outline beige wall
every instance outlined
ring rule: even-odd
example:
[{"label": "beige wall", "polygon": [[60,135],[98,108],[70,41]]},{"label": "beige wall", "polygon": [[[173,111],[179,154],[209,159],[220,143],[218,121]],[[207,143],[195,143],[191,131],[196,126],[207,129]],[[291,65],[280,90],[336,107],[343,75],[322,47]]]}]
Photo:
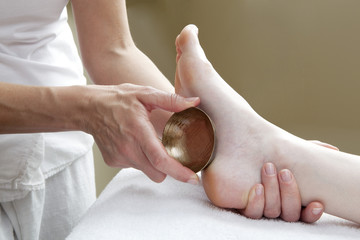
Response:
[{"label": "beige wall", "polygon": [[199,27],[201,43],[214,66],[227,82],[248,100],[258,113],[277,125],[306,139],[320,139],[339,146],[342,150],[360,154],[359,140],[360,132],[360,114],[358,104],[360,100],[360,13],[360,0],[300,0],[296,1],[278,0],[158,0],[128,0],[128,9],[131,28],[135,40],[140,48],[150,56],[169,79],[173,79],[175,51],[173,46],[175,38],[185,24],[194,23]]},{"label": "beige wall", "polygon": [[[208,57],[218,71],[229,84],[248,100],[258,113],[275,124],[297,135],[307,139],[319,139],[338,146],[344,151],[360,154],[359,140],[360,132],[359,92],[360,86],[360,13],[360,0],[301,0],[295,1],[279,0],[143,0],[127,0],[130,25],[135,42],[158,66],[167,77],[172,81],[175,69],[175,55],[174,40],[185,24],[194,23],[200,28],[200,39]],[[97,175],[97,180],[105,179],[103,185],[112,175],[105,170]]]}]

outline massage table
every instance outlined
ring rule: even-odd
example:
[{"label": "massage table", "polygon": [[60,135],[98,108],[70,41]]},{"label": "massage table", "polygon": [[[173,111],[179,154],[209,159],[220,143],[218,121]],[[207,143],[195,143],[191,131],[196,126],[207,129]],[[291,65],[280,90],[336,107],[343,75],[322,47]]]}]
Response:
[{"label": "massage table", "polygon": [[292,223],[285,222],[278,219],[263,219],[257,220],[249,219],[234,212],[216,207],[209,201],[202,187],[179,182],[169,177],[162,183],[155,183],[150,180],[141,172],[133,169],[126,169],[120,171],[107,186],[96,201],[67,238],[68,240],[141,239],[171,240],[198,239],[249,239],[300,240],[321,240],[360,239],[360,225],[332,216],[324,214],[320,220],[313,224],[305,224],[300,222]]}]

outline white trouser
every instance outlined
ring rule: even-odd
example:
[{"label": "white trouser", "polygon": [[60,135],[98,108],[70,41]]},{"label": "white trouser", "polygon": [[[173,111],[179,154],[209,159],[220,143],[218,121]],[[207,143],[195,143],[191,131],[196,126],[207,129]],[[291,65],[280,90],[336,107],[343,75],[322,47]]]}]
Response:
[{"label": "white trouser", "polygon": [[35,240],[39,239],[48,240],[64,239],[70,232],[82,216],[96,199],[93,157],[91,150],[81,158],[77,160],[60,172],[46,179],[45,184],[45,189],[32,191],[23,198],[9,202],[0,203],[0,240],[14,239],[29,240]]}]

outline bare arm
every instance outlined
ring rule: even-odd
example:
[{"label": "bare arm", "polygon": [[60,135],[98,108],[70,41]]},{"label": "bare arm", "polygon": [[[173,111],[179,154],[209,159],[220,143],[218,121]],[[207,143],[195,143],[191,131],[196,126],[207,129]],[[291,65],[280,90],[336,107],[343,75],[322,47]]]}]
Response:
[{"label": "bare arm", "polygon": [[167,111],[180,111],[199,103],[199,99],[187,99],[153,88],[127,84],[112,86],[80,86],[58,87],[39,87],[0,83],[0,133],[17,133],[48,132],[78,130],[92,134],[97,142],[107,164],[114,167],[133,167],[142,171],[155,181],[159,182],[163,180],[167,174],[181,181],[198,181],[196,174],[168,156],[164,148],[158,140],[154,129],[149,120],[149,115],[152,110],[160,108]]},{"label": "bare arm", "polygon": [[[168,93],[172,96],[171,105],[177,104],[180,99],[174,93],[174,88],[153,63],[135,45],[131,36],[127,20],[126,5],[124,0],[95,0],[91,1],[81,0],[71,0],[76,23],[83,62],[93,82],[100,85],[115,85],[127,83],[150,86]],[[110,141],[115,144],[115,148],[109,148],[109,142],[102,137],[94,137],[105,159],[110,159],[110,166],[117,162],[122,163],[116,156],[117,151],[126,153],[124,158],[149,159],[150,164],[142,164],[138,166],[133,166],[143,171],[155,181],[164,179],[164,173],[183,181],[198,181],[197,175],[168,156],[164,148],[158,140],[156,135],[161,135],[166,122],[171,115],[170,110],[159,107],[153,107],[146,112],[142,111],[142,118],[138,117],[136,111],[130,103],[121,109],[121,105],[113,104],[116,121],[107,121],[106,126],[112,125],[108,122],[114,122],[113,127],[105,131],[107,135],[120,134],[117,138]],[[104,131],[99,124],[94,121],[89,124],[90,132],[95,136],[102,136]],[[188,107],[199,104],[199,99],[188,104]],[[102,112],[95,108],[95,115],[102,116]],[[140,137],[144,132],[148,132],[148,138]],[[157,95],[152,95],[151,100],[156,102]],[[127,141],[122,141],[118,138],[127,138]],[[163,100],[158,104],[166,104]],[[109,157],[109,152],[114,157]],[[148,104],[142,102],[145,106]]]},{"label": "bare arm", "polygon": [[79,126],[81,113],[84,109],[86,98],[79,99],[77,94],[83,87],[79,86],[73,87],[43,87],[19,85],[0,82],[0,133],[21,133],[44,132],[50,132],[76,130],[81,130]]},{"label": "bare arm", "polygon": [[[88,1],[84,0],[72,0],[73,11],[75,17],[82,58],[85,66],[93,82],[97,84],[115,84],[129,83],[141,85],[151,86],[167,92],[174,93],[174,88],[162,73],[158,69],[151,60],[138,49],[133,42],[129,28],[126,10],[126,4],[124,0],[103,1],[101,0]],[[166,122],[171,114],[161,110],[152,111],[151,119],[159,136],[160,135]]]},{"label": "bare arm", "polygon": [[[150,60],[136,48],[131,38],[127,22],[126,10],[124,1],[94,1],[74,0],[73,5],[78,27],[81,50],[83,55],[84,63],[93,81],[98,84],[111,86],[30,87],[10,84],[2,84],[0,91],[1,133],[80,130],[93,135],[107,164],[116,167],[133,167],[142,171],[155,181],[160,183],[168,174],[179,181],[197,183],[198,179],[196,174],[169,156],[157,137],[172,111],[180,111],[199,104],[199,98],[185,99],[175,94],[171,85]],[[150,120],[156,123],[155,128]]]}]

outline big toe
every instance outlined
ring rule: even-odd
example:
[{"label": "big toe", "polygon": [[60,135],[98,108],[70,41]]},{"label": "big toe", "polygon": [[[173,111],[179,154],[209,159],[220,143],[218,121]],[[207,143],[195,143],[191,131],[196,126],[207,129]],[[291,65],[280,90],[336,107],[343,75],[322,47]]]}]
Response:
[{"label": "big toe", "polygon": [[195,54],[204,59],[205,60],[206,59],[205,54],[203,50],[200,45],[198,37],[198,29],[195,25],[191,24],[184,27],[184,28],[179,35],[176,40],[177,57],[177,61],[181,56],[183,54]]}]

